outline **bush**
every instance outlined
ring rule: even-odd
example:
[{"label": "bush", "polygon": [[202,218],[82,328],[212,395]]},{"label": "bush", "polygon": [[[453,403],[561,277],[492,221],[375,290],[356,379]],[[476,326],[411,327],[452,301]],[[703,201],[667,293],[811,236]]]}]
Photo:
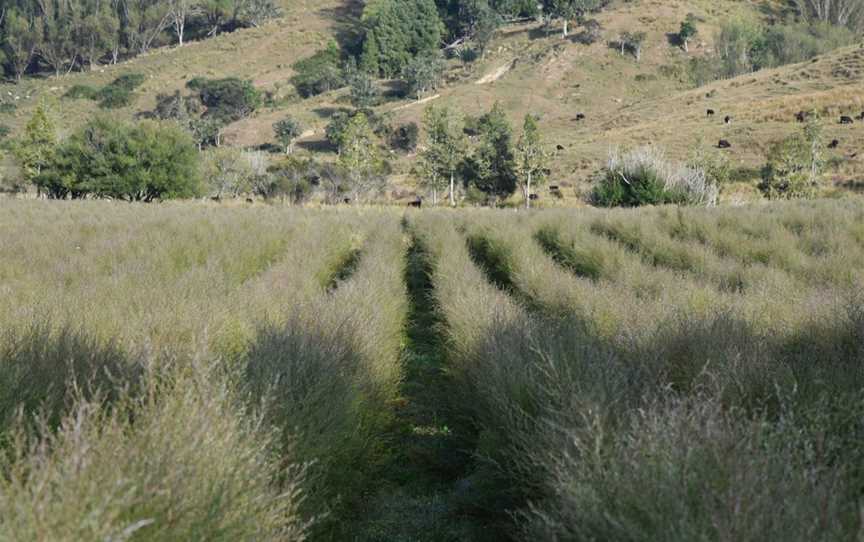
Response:
[{"label": "bush", "polygon": [[69,99],[83,99],[96,100],[98,95],[99,90],[91,86],[87,85],[76,84],[69,88],[63,97]]},{"label": "bush", "polygon": [[718,197],[718,187],[706,177],[706,170],[673,164],[667,160],[662,152],[652,147],[644,147],[623,153],[616,151],[610,156],[606,169],[592,193],[592,202],[599,206],[609,207],[672,204],[715,205]]},{"label": "bush", "polygon": [[187,82],[187,87],[197,91],[201,102],[206,108],[205,116],[210,117],[224,124],[236,121],[248,116],[261,104],[261,96],[259,91],[252,85],[251,81],[234,78],[228,78],[212,80],[196,78]]},{"label": "bush", "polygon": [[598,42],[602,37],[602,25],[595,19],[588,19],[582,25],[582,30],[574,35],[572,39],[576,42],[585,45],[591,45]]},{"label": "bush", "polygon": [[341,66],[341,54],[338,47],[335,43],[330,43],[327,48],[319,51],[309,58],[296,62],[292,67],[296,73],[291,80],[300,95],[306,98],[343,87],[347,83]]},{"label": "bush", "polygon": [[144,82],[145,76],[141,74],[136,74],[126,74],[115,79],[113,82],[99,90],[93,98],[99,101],[100,108],[108,109],[114,109],[130,105],[132,100],[133,91]]},{"label": "bush", "polygon": [[416,123],[411,122],[406,124],[401,125],[394,130],[390,138],[391,148],[408,152],[413,152],[417,146],[419,134],[419,128]]},{"label": "bush", "polygon": [[106,117],[99,117],[89,123],[61,144],[34,182],[52,198],[78,198],[90,195],[133,201],[152,201],[156,199],[194,197],[199,192],[198,157],[197,150],[190,136],[177,125],[146,121],[136,124],[129,124]]},{"label": "bush", "polygon": [[761,173],[762,180],[759,185],[760,191],[770,199],[789,199],[814,197],[816,187],[811,177],[811,172],[809,166],[809,147],[804,138],[797,134],[773,145],[768,155],[768,160]]}]

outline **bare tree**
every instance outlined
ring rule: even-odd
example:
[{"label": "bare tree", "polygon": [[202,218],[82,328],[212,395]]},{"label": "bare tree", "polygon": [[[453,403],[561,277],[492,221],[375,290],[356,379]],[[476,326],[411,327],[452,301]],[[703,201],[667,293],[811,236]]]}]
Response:
[{"label": "bare tree", "polygon": [[178,45],[182,47],[184,43],[184,32],[187,19],[192,16],[197,15],[200,11],[200,5],[198,0],[169,0],[169,10],[168,14],[178,40]]},{"label": "bare tree", "polygon": [[859,28],[864,20],[864,0],[795,0],[795,4],[801,16],[808,20],[815,20],[832,24]]}]

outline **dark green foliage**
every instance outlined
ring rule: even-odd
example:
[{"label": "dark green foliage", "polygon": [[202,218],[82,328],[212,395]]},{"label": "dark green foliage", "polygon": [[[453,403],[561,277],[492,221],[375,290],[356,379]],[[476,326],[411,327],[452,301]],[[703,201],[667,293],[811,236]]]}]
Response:
[{"label": "dark green foliage", "polygon": [[286,200],[293,204],[301,203],[310,197],[318,180],[318,164],[311,158],[305,160],[301,159],[289,158],[288,160],[270,168],[266,179],[262,179],[256,183],[256,193],[266,199],[277,199]]},{"label": "dark green foliage", "polygon": [[417,123],[412,122],[398,126],[394,131],[390,138],[391,146],[395,149],[410,152],[416,151],[419,135],[419,129]]},{"label": "dark green foliage", "polygon": [[489,197],[500,199],[511,195],[516,189],[517,183],[512,135],[512,128],[501,104],[497,102],[490,112],[482,116],[477,122],[477,130],[480,139],[480,143],[473,156],[466,161],[464,176],[468,183],[472,185]]},{"label": "dark green foliage", "polygon": [[134,90],[144,82],[145,76],[141,74],[133,74],[122,75],[98,91],[94,98],[99,101],[100,108],[109,109],[113,109],[127,106],[131,104]]},{"label": "dark green foliage", "polygon": [[685,199],[683,195],[666,189],[664,180],[660,173],[649,167],[642,167],[625,180],[621,177],[617,171],[607,171],[595,186],[591,196],[592,204],[603,207],[635,207],[643,205],[657,205],[675,203],[682,203]]},{"label": "dark green foliage", "polygon": [[408,84],[409,93],[420,99],[424,95],[438,88],[440,84],[445,64],[439,53],[433,53],[418,56],[409,61],[403,70],[402,75],[403,80]]},{"label": "dark green foliage", "polygon": [[359,70],[356,66],[356,63],[352,57],[346,65],[345,72],[346,79],[350,87],[350,91],[351,103],[355,108],[366,109],[380,105],[382,96],[381,92],[368,72]]},{"label": "dark green foliage", "polygon": [[200,101],[206,108],[205,116],[226,124],[239,120],[248,116],[261,105],[261,94],[253,85],[251,81],[234,78],[217,79],[213,80],[196,78],[187,83],[187,87],[197,91]]},{"label": "dark green foliage", "polygon": [[379,76],[392,77],[396,76],[416,57],[437,51],[441,44],[444,31],[444,27],[433,0],[384,0],[377,8],[369,24],[369,30],[364,39],[363,54],[361,58],[361,65],[365,71],[370,72],[377,68]]},{"label": "dark green foliage", "polygon": [[70,87],[68,91],[62,97],[69,99],[83,99],[96,100],[99,93],[99,90],[91,86],[77,84]]},{"label": "dark green foliage", "polygon": [[292,118],[288,117],[274,124],[273,129],[278,141],[285,147],[287,153],[291,152],[293,143],[296,138],[299,137],[302,129],[301,124]]},{"label": "dark green foliage", "polygon": [[175,125],[145,121],[135,124],[129,124],[99,116],[62,143],[33,182],[52,198],[79,198],[89,195],[132,201],[151,201],[156,200],[197,196],[199,186],[198,167],[199,158],[193,141],[184,131]]},{"label": "dark green foliage", "polygon": [[327,47],[308,58],[297,62],[292,66],[296,73],[290,80],[302,97],[309,97],[340,88],[346,84],[345,77],[341,65],[341,54],[336,43],[331,42]]}]

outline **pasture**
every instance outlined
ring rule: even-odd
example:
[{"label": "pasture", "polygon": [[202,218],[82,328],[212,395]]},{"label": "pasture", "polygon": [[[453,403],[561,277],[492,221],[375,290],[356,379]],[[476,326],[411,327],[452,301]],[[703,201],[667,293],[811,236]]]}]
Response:
[{"label": "pasture", "polygon": [[394,541],[520,540],[817,541],[858,540],[864,531],[864,206],[855,199],[708,209],[661,207],[636,210],[424,210],[385,208],[306,209],[263,205],[228,207],[190,203],[152,205],[0,200],[0,540],[329,540]]}]

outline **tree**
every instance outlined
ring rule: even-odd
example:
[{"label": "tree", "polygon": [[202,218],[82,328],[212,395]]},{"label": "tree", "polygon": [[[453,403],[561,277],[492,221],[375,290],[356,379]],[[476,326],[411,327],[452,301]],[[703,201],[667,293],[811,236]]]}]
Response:
[{"label": "tree", "polygon": [[300,124],[292,118],[288,117],[273,124],[273,129],[278,141],[286,148],[286,154],[291,154],[294,140],[299,137],[302,129]]},{"label": "tree", "polygon": [[[374,13],[364,15],[368,29],[364,38],[363,53],[360,64],[367,71],[377,66],[379,75],[385,77],[393,77],[399,74],[412,58],[439,50],[445,29],[441,20],[434,0],[384,0],[373,5]],[[367,42],[374,40],[374,44]]]},{"label": "tree", "polygon": [[214,118],[225,124],[239,120],[251,114],[261,103],[261,94],[253,85],[251,81],[234,78],[228,78],[211,80],[200,78],[194,78],[187,83],[187,87],[197,91],[202,104],[207,108],[205,116]]},{"label": "tree", "polygon": [[100,1],[84,1],[83,12],[75,17],[72,32],[72,39],[82,61],[87,63],[91,70],[97,67],[100,59],[113,50],[120,30],[120,21],[108,2]]},{"label": "tree", "polygon": [[684,48],[685,52],[689,52],[689,41],[698,34],[698,29],[695,23],[695,19],[691,13],[681,24],[678,34],[679,39]]},{"label": "tree", "polygon": [[383,166],[376,144],[374,134],[364,113],[358,112],[348,123],[342,135],[339,153],[339,163],[346,171],[349,178],[353,199],[358,199],[359,195],[368,191],[381,179],[377,178]]},{"label": "tree", "polygon": [[169,8],[169,15],[171,23],[178,40],[178,45],[182,47],[184,43],[184,34],[186,23],[189,17],[193,16],[199,13],[200,7],[198,0],[167,0]]},{"label": "tree", "polygon": [[128,48],[141,54],[146,53],[154,44],[171,22],[170,8],[164,0],[122,0],[118,3],[121,13],[121,19],[125,22],[123,26],[125,40]]},{"label": "tree", "polygon": [[768,154],[767,162],[762,171],[762,181],[758,187],[770,199],[780,199],[805,198],[814,196],[824,165],[824,149],[823,130],[818,116],[814,114],[801,131],[773,145]]},{"label": "tree", "polygon": [[506,197],[512,194],[516,188],[517,176],[515,171],[514,154],[512,143],[512,130],[503,107],[500,103],[496,102],[491,111],[479,119],[478,126],[480,144],[467,164],[467,172],[471,181],[477,189],[491,197],[498,198]]},{"label": "tree", "polygon": [[3,23],[3,53],[10,68],[15,77],[16,81],[20,81],[30,64],[39,47],[40,37],[40,29],[34,17],[28,16],[15,8],[11,8],[6,13]]},{"label": "tree", "polygon": [[203,156],[203,163],[204,177],[212,195],[221,199],[225,193],[229,193],[235,197],[251,189],[254,172],[252,166],[242,150],[236,148],[222,147],[208,150]]},{"label": "tree", "polygon": [[331,41],[326,48],[317,52],[310,57],[294,63],[292,67],[296,73],[290,80],[302,97],[310,97],[343,87],[346,83],[343,71],[340,66],[341,54],[337,44]]},{"label": "tree", "polygon": [[864,21],[864,1],[860,0],[793,0],[801,16],[809,20],[816,20],[840,26],[848,26],[854,29],[860,27]]},{"label": "tree", "polygon": [[542,0],[543,11],[549,18],[559,18],[563,20],[563,37],[568,38],[569,22],[574,19],[581,19],[586,13],[597,10],[604,4],[604,0]]},{"label": "tree", "polygon": [[421,156],[421,169],[427,181],[428,186],[432,187],[435,200],[437,200],[437,191],[440,182],[449,180],[449,197],[450,205],[455,207],[455,178],[464,159],[467,145],[464,134],[464,125],[461,119],[446,107],[437,108],[430,106],[425,112],[423,121],[427,136],[427,145]]},{"label": "tree", "polygon": [[350,95],[352,104],[355,108],[362,109],[367,109],[375,106],[379,104],[381,100],[381,93],[372,78],[367,72],[358,70],[352,59],[346,66],[346,78],[350,87]]},{"label": "tree", "polygon": [[539,130],[536,119],[533,115],[527,114],[523,126],[523,132],[517,145],[516,166],[520,186],[522,187],[526,209],[530,208],[532,189],[532,183],[538,183],[543,179],[546,166],[547,155],[542,148]]},{"label": "tree", "polygon": [[71,136],[59,146],[34,181],[53,198],[78,198],[88,195],[131,201],[150,201],[161,199],[191,197],[198,194],[200,180],[198,172],[199,156],[191,137],[176,125],[145,121],[135,124],[127,123],[108,117],[97,117]]},{"label": "tree", "polygon": [[444,60],[437,54],[429,54],[414,58],[405,66],[402,76],[408,86],[410,94],[414,94],[419,101],[424,94],[435,90],[440,85],[444,67]]},{"label": "tree", "polygon": [[637,62],[641,60],[641,55],[644,42],[646,38],[646,32],[623,32],[620,37],[621,54],[623,55],[626,50],[630,50],[633,54],[637,61]]},{"label": "tree", "polygon": [[45,103],[40,101],[25,127],[23,137],[13,145],[13,153],[19,163],[23,178],[28,183],[33,183],[53,157],[57,146],[57,138],[55,126]]}]

